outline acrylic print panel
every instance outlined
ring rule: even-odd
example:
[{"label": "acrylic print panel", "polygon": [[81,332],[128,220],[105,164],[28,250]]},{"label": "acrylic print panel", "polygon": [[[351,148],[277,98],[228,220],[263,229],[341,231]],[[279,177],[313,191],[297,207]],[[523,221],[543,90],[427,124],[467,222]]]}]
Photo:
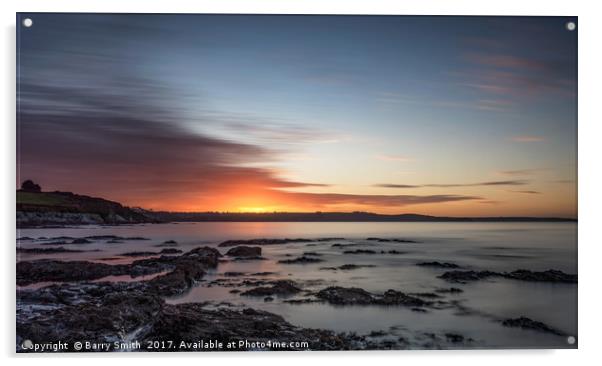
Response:
[{"label": "acrylic print panel", "polygon": [[78,14],[22,13],[17,15],[17,121],[18,137],[16,350],[20,352],[161,351],[236,351],[577,348],[577,260],[576,131],[577,19],[573,17],[498,17]]}]

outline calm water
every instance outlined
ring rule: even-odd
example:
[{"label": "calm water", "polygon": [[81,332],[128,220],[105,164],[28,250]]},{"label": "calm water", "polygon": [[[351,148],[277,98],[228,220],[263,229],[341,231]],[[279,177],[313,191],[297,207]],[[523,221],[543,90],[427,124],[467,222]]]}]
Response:
[{"label": "calm water", "polygon": [[[263,255],[268,260],[222,263],[197,286],[182,296],[167,300],[172,303],[211,301],[226,301],[236,305],[246,305],[280,314],[291,323],[302,326],[365,333],[378,330],[389,331],[396,336],[402,336],[417,346],[428,340],[425,333],[458,333],[474,339],[471,347],[509,347],[518,348],[541,347],[569,347],[564,337],[503,327],[499,323],[499,319],[525,316],[545,323],[569,334],[577,335],[577,285],[533,283],[496,278],[464,285],[450,284],[436,277],[446,270],[415,266],[419,261],[451,261],[468,269],[502,271],[521,269],[539,270],[556,269],[569,273],[577,273],[577,223],[180,223],[113,227],[91,227],[56,229],[19,229],[18,237],[28,236],[32,238],[66,236],[80,237],[94,235],[143,236],[152,240],[110,244],[100,241],[85,245],[66,245],[70,248],[100,251],[43,255],[18,254],[18,261],[42,258],[95,260],[110,263],[126,263],[138,258],[119,257],[120,253],[135,251],[158,251],[157,245],[166,240],[176,240],[183,251],[202,245],[214,246],[227,239],[345,237],[340,243],[358,245],[346,248],[332,248],[333,242],[296,243],[263,247]],[[224,278],[223,272],[276,272],[262,279],[292,279],[302,284],[304,289],[317,290],[333,285],[360,287],[377,294],[393,288],[404,292],[429,292],[450,286],[462,288],[465,292],[455,295],[444,294],[446,300],[456,300],[466,311],[459,311],[457,307],[418,313],[402,307],[357,306],[339,307],[322,304],[290,305],[277,298],[270,303],[229,293],[235,287],[207,286],[210,282]],[[300,265],[278,264],[277,260],[294,258],[307,251],[318,252],[326,262]],[[341,253],[348,249],[397,250],[404,254],[349,255]],[[363,240],[370,236],[411,239],[420,243],[376,243]],[[352,263],[375,265],[375,267],[346,271],[331,271],[319,269]],[[41,241],[22,241],[22,247],[39,247]],[[244,278],[230,278],[234,285]],[[107,280],[132,280],[128,278],[111,278]]]}]

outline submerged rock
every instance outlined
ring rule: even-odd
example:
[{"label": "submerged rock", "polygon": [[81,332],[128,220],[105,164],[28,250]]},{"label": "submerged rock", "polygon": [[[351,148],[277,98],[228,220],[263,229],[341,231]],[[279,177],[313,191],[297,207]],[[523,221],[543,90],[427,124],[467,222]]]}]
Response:
[{"label": "submerged rock", "polygon": [[246,246],[237,246],[230,249],[226,252],[226,255],[234,257],[260,257],[262,253],[262,251],[261,247],[255,246],[256,247]]},{"label": "submerged rock", "polygon": [[351,250],[343,251],[343,254],[376,254],[376,251],[372,250],[361,249],[357,249],[355,250]]},{"label": "submerged rock", "polygon": [[526,270],[521,269],[508,273],[503,274],[504,277],[523,281],[546,282],[577,283],[577,274],[567,274],[561,271],[557,270],[548,270],[541,272],[537,272]]},{"label": "submerged rock", "polygon": [[553,328],[541,322],[533,320],[529,318],[520,316],[522,317],[511,319],[507,319],[502,321],[502,325],[508,327],[518,327],[518,328],[534,330],[539,332],[555,334],[556,335],[565,336],[566,334],[559,330]]},{"label": "submerged rock", "polygon": [[318,298],[326,301],[332,304],[339,305],[366,305],[371,304],[374,300],[373,296],[368,292],[360,288],[348,288],[336,286],[334,287],[329,287],[318,292],[316,296]]},{"label": "submerged rock", "polygon": [[302,256],[297,258],[284,260],[279,260],[278,263],[285,264],[301,264],[316,263],[323,262],[323,260],[322,259],[304,256]]},{"label": "submerged rock", "polygon": [[295,282],[288,280],[281,280],[273,282],[272,286],[266,287],[257,287],[246,291],[241,293],[241,295],[248,296],[263,296],[284,295],[288,295],[295,294],[301,291],[301,288],[298,287]]},{"label": "submerged rock", "polygon": [[446,272],[438,277],[450,282],[463,283],[485,279],[491,277],[500,277],[504,278],[524,281],[539,282],[568,283],[577,283],[577,275],[571,274],[567,274],[558,270],[549,270],[540,272],[525,270],[518,270],[510,272],[501,272],[503,273],[488,271],[452,271]]}]

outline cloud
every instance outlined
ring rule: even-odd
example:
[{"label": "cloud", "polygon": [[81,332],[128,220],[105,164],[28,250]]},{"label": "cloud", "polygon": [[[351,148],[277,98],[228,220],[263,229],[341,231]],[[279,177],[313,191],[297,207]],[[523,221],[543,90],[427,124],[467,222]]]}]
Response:
[{"label": "cloud", "polygon": [[541,194],[541,192],[530,190],[510,190],[509,192],[517,193],[528,194]]},{"label": "cloud", "polygon": [[540,142],[545,141],[545,138],[541,136],[529,135],[517,135],[519,136],[514,136],[510,139],[515,142],[525,143],[532,142]]},{"label": "cloud", "polygon": [[[241,143],[192,132],[179,123],[173,111],[146,106],[134,90],[144,90],[148,100],[155,98],[153,86],[140,81],[133,90],[120,90],[118,96],[110,90],[94,87],[80,89],[23,83],[19,97],[21,107],[18,119],[18,146],[19,180],[32,179],[42,185],[45,190],[67,190],[115,200],[131,205],[155,209],[188,211],[221,210],[260,206],[302,208],[308,210],[363,207],[368,210],[389,209],[414,205],[476,200],[481,197],[462,195],[371,195],[299,192],[286,190],[292,188],[323,187],[327,184],[295,181],[283,179],[272,169],[249,166],[255,163],[277,161],[278,155],[273,151],[259,146]],[[53,101],[62,101],[60,106]]]},{"label": "cloud", "polygon": [[498,171],[497,173],[502,175],[513,176],[520,176],[533,175],[537,173],[546,170],[544,169],[521,169],[519,170],[512,170]]},{"label": "cloud", "polygon": [[442,188],[468,187],[487,186],[517,186],[524,185],[528,183],[528,181],[520,180],[506,180],[502,181],[492,181],[473,183],[465,183],[443,184],[426,184],[416,185],[394,184],[378,184],[374,187],[389,188],[421,188],[425,187]]}]

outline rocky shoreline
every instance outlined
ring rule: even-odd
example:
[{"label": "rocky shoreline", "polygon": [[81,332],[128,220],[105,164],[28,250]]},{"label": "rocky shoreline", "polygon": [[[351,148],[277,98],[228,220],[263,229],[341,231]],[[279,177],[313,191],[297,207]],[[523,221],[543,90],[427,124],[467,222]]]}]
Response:
[{"label": "rocky shoreline", "polygon": [[[455,287],[435,289],[431,292],[407,293],[393,288],[380,293],[373,293],[357,287],[328,286],[316,291],[307,290],[301,281],[261,279],[261,276],[271,276],[273,272],[225,272],[223,278],[209,282],[202,282],[208,271],[217,269],[221,261],[264,259],[261,246],[295,243],[331,242],[341,238],[317,239],[262,239],[227,241],[217,246],[226,249],[224,253],[213,247],[200,247],[184,252],[173,247],[179,245],[174,241],[167,241],[154,247],[168,247],[157,252],[129,252],[121,255],[133,257],[151,255],[156,257],[139,259],[127,264],[110,264],[85,261],[36,260],[17,262],[17,286],[48,282],[57,282],[46,287],[17,289],[17,352],[29,352],[21,346],[26,340],[36,343],[59,342],[73,343],[83,339],[98,343],[139,341],[148,344],[159,342],[194,345],[201,339],[214,340],[223,344],[246,340],[253,344],[270,344],[275,341],[303,345],[285,349],[276,345],[261,348],[272,350],[335,350],[360,349],[450,348],[474,344],[474,339],[457,333],[422,334],[417,337],[419,343],[381,331],[368,334],[343,333],[322,329],[310,329],[292,325],[281,316],[265,311],[227,303],[197,303],[169,304],[165,299],[185,293],[196,285],[232,287],[230,292],[239,296],[258,298],[270,303],[276,297],[290,305],[317,303],[339,306],[371,306],[402,307],[419,313],[448,309],[470,312],[452,298],[464,290]],[[539,272],[524,270],[505,272],[452,270],[439,275],[442,280],[462,285],[470,281],[499,277],[514,280],[577,283],[577,276],[554,270]],[[523,317],[509,319],[495,319],[503,327],[519,328],[561,336],[563,332],[538,321]],[[144,238],[124,238],[109,235],[81,238],[59,237],[45,240],[60,241],[65,245],[84,245],[91,240],[118,241]],[[300,257],[278,261],[285,265],[324,262],[318,252],[304,252]],[[335,267],[321,267],[321,270],[346,271],[372,267],[374,265],[349,263]],[[452,263],[435,261],[415,263],[416,265],[438,269],[454,269],[460,267]],[[126,282],[109,282],[102,279],[111,276],[129,276],[133,279],[152,274],[150,279]],[[204,351],[217,349],[171,347],[167,349],[139,349],[149,351]],[[351,258],[363,253],[341,251]],[[389,243],[409,243],[404,239],[388,240]],[[382,242],[377,238],[367,238],[372,242]],[[251,346],[236,350],[256,349]]]}]

